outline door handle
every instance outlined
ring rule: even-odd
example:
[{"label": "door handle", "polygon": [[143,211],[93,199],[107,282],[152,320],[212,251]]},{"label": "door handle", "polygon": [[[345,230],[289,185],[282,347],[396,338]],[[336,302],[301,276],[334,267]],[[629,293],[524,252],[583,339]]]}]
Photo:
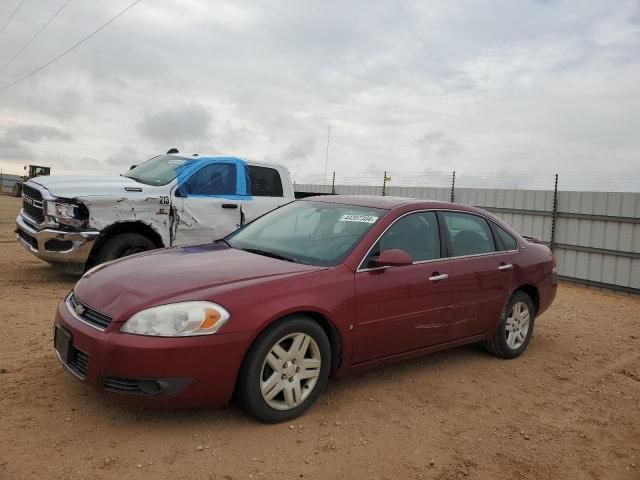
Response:
[{"label": "door handle", "polygon": [[513,264],[502,264],[498,266],[498,269],[502,271],[508,270],[513,268]]},{"label": "door handle", "polygon": [[225,209],[237,209],[238,207],[238,205],[236,204],[224,203],[220,206]]},{"label": "door handle", "polygon": [[448,274],[438,274],[437,272],[428,278],[431,282],[435,282],[447,279],[448,278]]}]

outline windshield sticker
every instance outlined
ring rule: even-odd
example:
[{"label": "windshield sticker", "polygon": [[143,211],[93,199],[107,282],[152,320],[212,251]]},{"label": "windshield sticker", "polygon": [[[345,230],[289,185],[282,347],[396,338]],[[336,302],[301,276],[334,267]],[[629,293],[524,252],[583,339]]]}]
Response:
[{"label": "windshield sticker", "polygon": [[338,220],[341,222],[351,222],[368,223],[372,224],[376,222],[379,217],[375,216],[366,215],[350,214],[345,214]]}]

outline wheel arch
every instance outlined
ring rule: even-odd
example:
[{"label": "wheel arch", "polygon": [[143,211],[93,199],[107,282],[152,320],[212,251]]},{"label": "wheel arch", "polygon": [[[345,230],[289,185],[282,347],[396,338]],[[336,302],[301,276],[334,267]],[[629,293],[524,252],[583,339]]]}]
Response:
[{"label": "wheel arch", "polygon": [[534,305],[535,312],[536,316],[539,310],[540,304],[540,297],[539,292],[537,287],[531,284],[523,284],[516,288],[513,293],[514,294],[519,291],[520,291],[528,295],[531,299]]},{"label": "wheel arch", "polygon": [[277,315],[272,319],[266,322],[255,332],[255,336],[252,339],[249,347],[245,353],[242,360],[241,365],[243,365],[251,348],[259,337],[266,331],[278,323],[284,321],[288,318],[299,315],[308,317],[320,325],[326,334],[329,340],[331,351],[331,368],[330,375],[333,376],[342,363],[343,359],[343,341],[341,333],[327,315],[321,312],[307,308],[300,308]]},{"label": "wheel arch", "polygon": [[342,337],[339,331],[332,321],[324,314],[316,311],[302,310],[285,316],[280,318],[285,318],[291,315],[302,315],[310,317],[320,325],[326,333],[330,343],[331,351],[331,370],[330,375],[333,376],[342,363],[343,358],[343,346]]},{"label": "wheel arch", "polygon": [[165,246],[161,236],[158,231],[148,224],[140,221],[128,221],[124,222],[117,222],[111,225],[102,231],[95,242],[92,248],[85,267],[86,269],[94,267],[98,253],[104,244],[111,238],[117,235],[125,233],[136,233],[144,236],[153,242],[157,248],[162,248]]}]

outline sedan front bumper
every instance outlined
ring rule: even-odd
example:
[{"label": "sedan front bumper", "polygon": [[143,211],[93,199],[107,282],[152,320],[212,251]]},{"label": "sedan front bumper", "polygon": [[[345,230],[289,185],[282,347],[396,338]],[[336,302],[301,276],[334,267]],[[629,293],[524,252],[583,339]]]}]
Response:
[{"label": "sedan front bumper", "polygon": [[28,224],[20,214],[16,219],[16,227],[17,240],[25,249],[41,259],[54,264],[75,264],[84,265],[88,258],[93,245],[99,234],[97,231],[84,231],[72,232],[47,228],[39,230]]},{"label": "sedan front bumper", "polygon": [[228,403],[234,391],[236,378],[246,351],[252,341],[253,333],[247,332],[176,338],[143,336],[119,332],[122,323],[113,322],[104,331],[79,320],[69,309],[64,298],[59,304],[55,321],[54,346],[57,357],[65,368],[77,378],[98,391],[127,397],[148,407],[177,407],[220,406]]}]

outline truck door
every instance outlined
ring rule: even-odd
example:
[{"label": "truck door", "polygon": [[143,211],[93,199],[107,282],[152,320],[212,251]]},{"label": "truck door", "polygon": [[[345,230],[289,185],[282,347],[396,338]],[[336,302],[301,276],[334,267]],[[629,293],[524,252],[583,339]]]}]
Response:
[{"label": "truck door", "polygon": [[207,243],[227,235],[241,226],[242,206],[242,199],[247,197],[247,178],[245,165],[239,162],[219,160],[208,162],[203,162],[203,166],[185,178],[179,180],[178,185],[173,189],[172,200],[174,213],[172,242],[173,246]]}]

